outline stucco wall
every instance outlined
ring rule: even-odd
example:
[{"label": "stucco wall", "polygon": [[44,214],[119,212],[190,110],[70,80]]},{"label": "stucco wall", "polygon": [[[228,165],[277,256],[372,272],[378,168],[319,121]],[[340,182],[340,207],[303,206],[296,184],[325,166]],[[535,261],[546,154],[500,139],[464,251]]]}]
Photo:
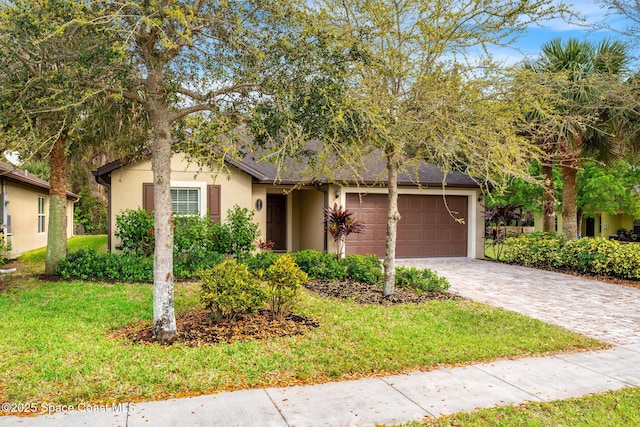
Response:
[{"label": "stucco wall", "polygon": [[[254,210],[254,198],[252,194],[252,179],[249,175],[230,166],[228,171],[216,171],[212,172],[201,170],[197,165],[188,163],[181,154],[173,154],[171,180],[173,186],[182,186],[188,183],[192,185],[221,185],[221,217],[223,222],[226,218],[227,211],[235,205]],[[153,183],[153,176],[150,161],[142,161],[122,167],[111,173],[111,215],[112,233],[115,233],[116,217],[127,209],[136,209],[142,207],[143,193],[143,183]],[[206,191],[201,191],[201,206],[206,208]],[[118,243],[116,237],[112,235],[112,251]],[[202,215],[206,214],[203,208]]]},{"label": "stucco wall", "polygon": [[[7,195],[7,211],[11,218],[11,251],[7,256],[10,258],[15,258],[19,256],[24,252],[35,249],[46,247],[47,243],[47,238],[49,214],[49,199],[48,190],[42,190],[10,182],[6,182],[4,187]],[[45,197],[45,231],[38,234],[38,199],[39,195]],[[74,202],[68,199],[66,208],[67,210],[67,237],[73,237],[73,214]]]},{"label": "stucco wall", "polygon": [[[543,224],[542,212],[537,212],[535,213],[534,214],[534,230],[537,232],[542,232]],[[562,233],[562,227],[563,225],[562,216],[561,212],[557,212],[556,215],[556,232],[561,233]]]},{"label": "stucco wall", "polygon": [[299,216],[299,247],[302,249],[314,249],[320,251],[324,251],[324,194],[316,189],[304,189],[298,191],[300,207]]},{"label": "stucco wall", "polygon": [[602,237],[608,237],[609,235],[616,234],[617,230],[622,229],[629,230],[633,230],[634,224],[633,217],[623,214],[613,215],[605,213],[601,213],[602,233]]}]

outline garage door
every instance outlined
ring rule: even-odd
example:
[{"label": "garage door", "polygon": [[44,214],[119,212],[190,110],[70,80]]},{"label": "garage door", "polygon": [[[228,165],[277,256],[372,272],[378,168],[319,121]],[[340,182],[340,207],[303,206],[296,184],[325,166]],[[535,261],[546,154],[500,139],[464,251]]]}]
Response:
[{"label": "garage door", "polygon": [[[467,208],[468,198],[464,196],[446,196],[446,202],[456,218],[464,218],[463,224],[456,221],[448,211],[442,196],[400,195],[398,201],[399,212],[402,218],[398,225],[396,258],[448,257],[467,256]],[[349,210],[366,225],[363,233],[348,236],[346,248],[347,254],[374,254],[384,257],[386,233],[386,217],[388,196],[383,194],[368,194],[361,197],[357,194],[347,194],[346,203]]]}]

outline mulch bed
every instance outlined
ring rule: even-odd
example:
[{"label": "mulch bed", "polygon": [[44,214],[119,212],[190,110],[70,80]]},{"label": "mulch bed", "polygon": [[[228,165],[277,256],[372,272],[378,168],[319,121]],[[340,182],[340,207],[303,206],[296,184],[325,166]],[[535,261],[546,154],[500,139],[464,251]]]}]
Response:
[{"label": "mulch bed", "polygon": [[583,278],[596,280],[609,283],[630,287],[636,288],[640,289],[640,281],[636,280],[626,279],[603,275],[592,275],[580,273],[573,270],[567,269],[548,269],[551,271],[555,271]]},{"label": "mulch bed", "polygon": [[324,297],[328,297],[344,299],[353,301],[359,304],[390,305],[410,303],[421,303],[434,300],[458,300],[463,299],[459,296],[444,292],[428,293],[418,293],[414,290],[399,287],[395,287],[394,294],[387,297],[383,297],[382,286],[368,284],[350,280],[341,281],[319,280],[314,280],[304,284],[304,287]]},{"label": "mulch bed", "polygon": [[[316,321],[299,315],[291,314],[281,319],[273,319],[269,311],[263,310],[251,316],[243,315],[239,316],[233,321],[221,321],[217,323],[213,322],[207,310],[195,309],[176,317],[178,332],[171,342],[162,342],[168,345],[176,343],[182,343],[191,347],[198,347],[223,343],[230,343],[238,341],[255,340],[275,337],[290,336],[302,334],[319,326]],[[126,338],[134,344],[158,342],[153,338],[153,326],[146,324],[139,324],[116,330],[110,335],[115,338]]]}]

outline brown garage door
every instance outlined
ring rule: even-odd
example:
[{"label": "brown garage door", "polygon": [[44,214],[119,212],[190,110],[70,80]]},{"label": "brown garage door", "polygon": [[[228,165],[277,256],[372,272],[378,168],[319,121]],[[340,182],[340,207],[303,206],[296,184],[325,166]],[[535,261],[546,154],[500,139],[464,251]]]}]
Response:
[{"label": "brown garage door", "polygon": [[[456,217],[465,219],[463,224],[456,221],[450,214],[446,207],[442,196],[399,195],[398,204],[402,219],[398,224],[396,258],[448,257],[467,256],[467,196],[447,196],[446,202]],[[347,254],[351,253],[384,255],[386,232],[386,216],[388,196],[381,194],[368,194],[361,197],[357,194],[347,194],[346,204],[348,209],[354,213],[356,218],[366,223],[364,233],[348,236],[346,248]]]}]

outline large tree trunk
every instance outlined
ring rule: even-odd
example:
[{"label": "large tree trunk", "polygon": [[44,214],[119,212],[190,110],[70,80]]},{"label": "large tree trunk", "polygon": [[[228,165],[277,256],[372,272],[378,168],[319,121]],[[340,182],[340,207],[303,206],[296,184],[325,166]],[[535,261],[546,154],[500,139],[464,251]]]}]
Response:
[{"label": "large tree trunk", "polygon": [[562,228],[565,239],[569,240],[577,238],[577,183],[576,185],[578,167],[579,163],[578,159],[574,158],[561,161],[561,166],[563,183],[562,200],[563,205],[562,214],[563,226]]},{"label": "large tree trunk", "polygon": [[45,274],[54,274],[59,261],[67,255],[66,206],[66,167],[67,163],[65,149],[66,139],[66,135],[63,135],[55,141],[49,157],[50,169],[49,214],[46,255],[45,264]]},{"label": "large tree trunk", "polygon": [[397,234],[397,224],[401,217],[398,211],[398,175],[399,165],[396,154],[387,152],[387,158],[388,180],[388,194],[389,200],[388,205],[386,239],[384,266],[384,279],[383,296],[386,297],[394,293],[395,285],[395,258]]},{"label": "large tree trunk", "polygon": [[154,265],[153,322],[155,340],[164,341],[172,339],[177,334],[177,328],[174,310],[173,244],[173,218],[171,204],[170,186],[171,172],[171,147],[172,143],[170,123],[170,113],[163,93],[158,83],[161,78],[161,74],[155,75],[151,71],[148,78],[149,90],[153,98],[150,104],[151,118],[153,125],[152,163],[154,187],[154,232],[155,240]]},{"label": "large tree trunk", "polygon": [[555,196],[555,189],[552,165],[550,163],[542,166],[543,180],[544,178],[543,187],[543,225],[542,232],[556,232],[556,214],[555,207],[556,203]]}]

